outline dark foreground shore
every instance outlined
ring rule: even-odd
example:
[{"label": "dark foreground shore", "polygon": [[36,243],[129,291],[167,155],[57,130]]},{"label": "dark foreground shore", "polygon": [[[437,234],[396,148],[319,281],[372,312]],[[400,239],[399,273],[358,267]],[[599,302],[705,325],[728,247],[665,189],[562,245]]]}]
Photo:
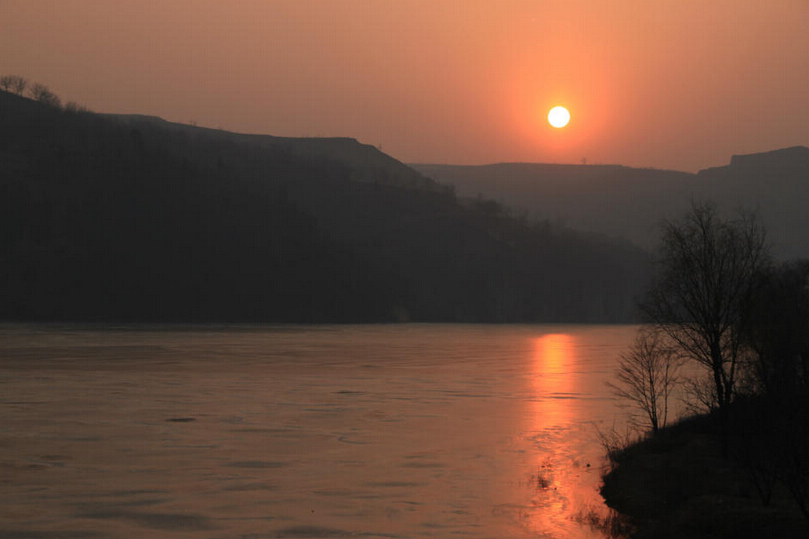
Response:
[{"label": "dark foreground shore", "polygon": [[717,416],[707,415],[686,419],[616,453],[613,458],[613,467],[603,478],[602,494],[609,506],[629,520],[633,538],[751,538],[809,538],[809,524],[803,517],[787,489],[780,485],[775,485],[769,505],[764,506],[750,472],[739,461],[732,447],[725,457]]}]

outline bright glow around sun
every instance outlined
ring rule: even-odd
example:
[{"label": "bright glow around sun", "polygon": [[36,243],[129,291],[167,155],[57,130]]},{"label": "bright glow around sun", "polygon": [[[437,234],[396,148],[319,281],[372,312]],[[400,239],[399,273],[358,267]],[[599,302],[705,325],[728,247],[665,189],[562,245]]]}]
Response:
[{"label": "bright glow around sun", "polygon": [[548,116],[548,121],[553,127],[557,128],[561,128],[567,125],[570,119],[570,114],[568,110],[564,107],[560,106],[555,106],[549,111]]}]

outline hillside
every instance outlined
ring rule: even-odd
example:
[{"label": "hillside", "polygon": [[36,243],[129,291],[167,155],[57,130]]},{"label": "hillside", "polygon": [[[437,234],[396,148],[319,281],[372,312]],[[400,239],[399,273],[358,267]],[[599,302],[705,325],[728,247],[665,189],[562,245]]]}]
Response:
[{"label": "hillside", "polygon": [[239,134],[174,124],[150,117],[105,115],[62,111],[0,91],[0,292],[0,318],[15,320],[353,322],[410,320],[417,321],[626,321],[634,319],[633,298],[646,278],[647,256],[639,249],[547,225],[534,225],[510,217],[499,205],[484,201],[462,205],[453,194],[376,149],[349,139],[293,139]]},{"label": "hillside", "polygon": [[537,218],[547,219],[575,228],[627,239],[647,249],[653,248],[659,235],[658,225],[661,219],[673,217],[685,211],[692,200],[711,198],[728,210],[741,207],[759,210],[773,242],[776,255],[783,258],[809,257],[809,212],[805,211],[809,198],[809,148],[798,147],[759,154],[733,156],[730,165],[704,170],[697,174],[653,169],[642,169],[613,165],[565,165],[509,163],[480,166],[430,165],[411,165],[417,170],[441,183],[454,186],[459,196],[493,198]]},{"label": "hillside", "polygon": [[352,138],[299,138],[235,133],[217,129],[213,129],[166,121],[158,117],[139,115],[105,114],[104,116],[133,127],[151,126],[170,131],[184,133],[193,138],[200,137],[225,143],[250,145],[287,153],[312,161],[335,162],[351,169],[353,180],[371,183],[384,183],[401,187],[438,191],[446,189],[415,170],[370,145],[362,144]]}]

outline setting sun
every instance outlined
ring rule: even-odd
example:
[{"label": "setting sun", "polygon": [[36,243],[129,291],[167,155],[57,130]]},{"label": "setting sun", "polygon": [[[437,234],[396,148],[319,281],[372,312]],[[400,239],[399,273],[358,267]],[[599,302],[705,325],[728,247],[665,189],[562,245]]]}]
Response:
[{"label": "setting sun", "polygon": [[566,126],[569,122],[570,118],[570,114],[568,110],[564,107],[560,106],[555,106],[549,111],[548,116],[548,121],[553,127],[557,128],[561,128]]}]

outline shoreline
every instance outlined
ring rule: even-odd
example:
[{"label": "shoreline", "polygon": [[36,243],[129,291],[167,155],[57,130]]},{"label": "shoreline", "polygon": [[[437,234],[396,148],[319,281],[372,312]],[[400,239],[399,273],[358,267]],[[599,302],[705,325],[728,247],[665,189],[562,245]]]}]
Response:
[{"label": "shoreline", "polygon": [[630,537],[642,539],[651,538],[757,539],[763,537],[804,538],[809,536],[809,526],[783,485],[776,485],[769,505],[764,505],[747,470],[730,456],[723,456],[722,441],[717,434],[718,414],[713,413],[683,419],[616,452],[611,469],[604,474],[601,492],[607,506],[618,512],[634,531]]}]

